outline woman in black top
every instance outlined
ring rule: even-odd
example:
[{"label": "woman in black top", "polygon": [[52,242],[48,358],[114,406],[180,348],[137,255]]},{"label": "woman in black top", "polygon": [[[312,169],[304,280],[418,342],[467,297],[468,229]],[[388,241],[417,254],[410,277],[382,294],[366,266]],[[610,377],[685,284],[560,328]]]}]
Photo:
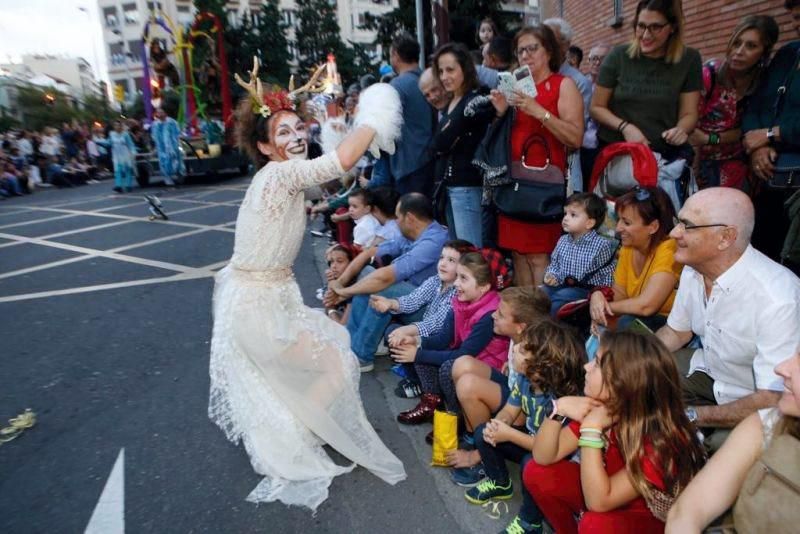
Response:
[{"label": "woman in black top", "polygon": [[475,151],[495,113],[487,97],[478,92],[479,84],[474,64],[466,47],[459,43],[449,43],[439,48],[434,55],[433,72],[448,93],[452,93],[453,97],[447,109],[443,113],[432,142],[435,159],[437,189],[436,197],[437,205],[445,205],[445,216],[451,237],[466,240],[477,246],[482,247],[481,211],[482,178],[480,172],[472,163]]}]

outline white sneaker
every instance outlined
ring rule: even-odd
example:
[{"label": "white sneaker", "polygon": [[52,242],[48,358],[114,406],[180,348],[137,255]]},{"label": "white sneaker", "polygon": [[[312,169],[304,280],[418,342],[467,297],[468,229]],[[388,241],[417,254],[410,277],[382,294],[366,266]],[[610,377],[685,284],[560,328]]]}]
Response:
[{"label": "white sneaker", "polygon": [[372,362],[368,362],[358,359],[361,374],[362,373],[370,372],[374,370],[374,363]]},{"label": "white sneaker", "polygon": [[323,301],[324,300],[324,296],[326,289],[327,288],[321,287],[323,288],[318,288],[316,292],[316,297],[319,301]]}]

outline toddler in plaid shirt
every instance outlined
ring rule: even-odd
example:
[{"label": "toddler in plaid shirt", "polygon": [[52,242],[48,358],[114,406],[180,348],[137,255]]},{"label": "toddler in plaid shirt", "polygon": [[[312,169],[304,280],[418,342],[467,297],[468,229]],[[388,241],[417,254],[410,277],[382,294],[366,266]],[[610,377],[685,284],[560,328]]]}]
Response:
[{"label": "toddler in plaid shirt", "polygon": [[591,288],[597,286],[608,286],[612,285],[615,263],[613,259],[616,247],[611,241],[599,235],[596,230],[603,223],[606,213],[606,206],[603,200],[593,193],[576,193],[567,198],[562,226],[566,234],[560,238],[551,256],[551,262],[545,272],[543,289],[551,299],[551,314],[555,315],[563,304],[588,297]]}]

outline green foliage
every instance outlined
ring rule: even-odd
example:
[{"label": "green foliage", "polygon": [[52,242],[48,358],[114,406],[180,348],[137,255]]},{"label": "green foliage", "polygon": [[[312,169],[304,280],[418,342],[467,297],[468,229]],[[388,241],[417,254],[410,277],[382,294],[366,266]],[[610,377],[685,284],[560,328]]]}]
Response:
[{"label": "green foliage", "polygon": [[[449,0],[448,7],[450,18],[450,41],[462,42],[472,49],[477,47],[476,35],[479,22],[484,18],[490,17],[498,24],[500,31],[506,33],[514,31],[519,27],[518,15],[501,11],[501,0]],[[377,31],[375,43],[381,45],[384,59],[388,59],[390,43],[396,32],[404,30],[416,36],[416,23],[415,0],[399,0],[398,7],[382,16],[367,14],[363,29]],[[426,55],[430,55],[433,51],[430,0],[423,0],[423,17]]]},{"label": "green foliage", "polygon": [[21,124],[18,120],[11,116],[4,113],[0,116],[0,133],[4,133],[11,129],[18,128]]},{"label": "green foliage", "polygon": [[[48,89],[47,92],[37,88],[25,88],[21,87],[18,93],[17,102],[23,116],[23,124],[25,128],[38,130],[48,126],[60,126],[62,122],[67,122],[79,117],[79,111],[71,105],[66,95],[53,89]],[[48,104],[46,97],[47,93],[54,98],[52,104]]]},{"label": "green foliage", "polygon": [[361,76],[372,69],[371,60],[363,47],[352,43],[350,47],[341,40],[335,4],[331,4],[328,0],[296,0],[296,11],[297,23],[295,33],[295,42],[299,57],[299,70],[303,75],[312,71],[315,65],[325,62],[328,54],[333,53],[336,57],[337,66],[344,86],[355,81]]}]

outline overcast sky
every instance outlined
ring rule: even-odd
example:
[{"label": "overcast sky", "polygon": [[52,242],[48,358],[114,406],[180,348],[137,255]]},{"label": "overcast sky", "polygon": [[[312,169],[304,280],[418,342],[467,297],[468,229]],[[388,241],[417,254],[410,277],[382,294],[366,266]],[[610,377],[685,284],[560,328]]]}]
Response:
[{"label": "overcast sky", "polygon": [[[87,60],[100,75],[100,79],[107,79],[102,34],[96,0],[0,0],[0,63],[20,62],[22,54],[39,53],[63,56],[80,56]],[[85,7],[89,12],[89,16],[78,8]],[[100,64],[98,69],[95,65],[96,61]],[[93,49],[93,42],[97,56]]]}]

